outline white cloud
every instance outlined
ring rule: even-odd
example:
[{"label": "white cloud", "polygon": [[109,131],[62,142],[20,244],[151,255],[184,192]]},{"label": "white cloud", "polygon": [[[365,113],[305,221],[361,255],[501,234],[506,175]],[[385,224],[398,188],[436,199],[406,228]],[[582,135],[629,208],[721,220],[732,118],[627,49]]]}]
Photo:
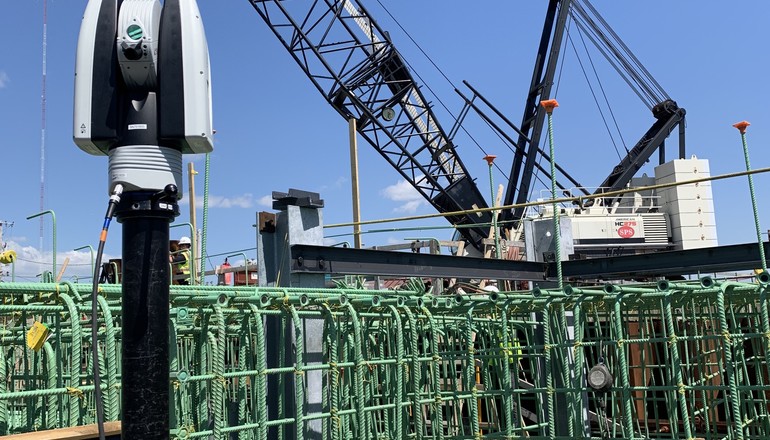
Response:
[{"label": "white cloud", "polygon": [[395,208],[394,207],[394,212],[406,214],[411,214],[415,213],[420,206],[424,204],[422,200],[413,200],[405,203]]},{"label": "white cloud", "polygon": [[[208,204],[209,208],[254,208],[255,202],[253,195],[249,193],[243,193],[245,194],[230,197],[214,195],[209,195],[208,200]],[[203,208],[203,197],[196,197],[196,208]],[[179,205],[189,205],[189,199],[184,199],[180,200]]]},{"label": "white cloud", "polygon": [[0,70],[0,88],[4,88],[7,87],[7,86],[10,81],[10,79],[8,75],[5,71]]},{"label": "white cloud", "polygon": [[[233,197],[209,196],[209,207],[214,208],[231,208],[235,207],[240,208],[250,208],[254,206],[254,200],[252,194],[247,193],[242,195]],[[201,199],[200,205],[202,208],[203,202]]]},{"label": "white cloud", "polygon": [[[39,252],[40,250],[32,246],[24,246],[16,241],[8,241],[6,250],[14,250],[17,254],[17,260],[15,264],[15,273],[18,281],[34,281],[35,277],[43,272],[52,270],[52,251]],[[57,251],[56,276],[63,266],[65,262],[69,259],[67,266],[62,276],[62,281],[70,281],[74,278],[88,278],[92,277],[91,266],[91,253],[88,249],[79,251],[70,250],[66,251]],[[5,281],[11,281],[11,275],[14,270],[12,265],[0,265],[0,271]],[[102,258],[103,263],[113,259],[121,257],[105,254]]]},{"label": "white cloud", "polygon": [[257,204],[260,206],[267,207],[272,207],[272,202],[273,200],[272,195],[265,195],[257,200]]},{"label": "white cloud", "polygon": [[391,245],[400,244],[404,244],[405,242],[404,238],[388,237],[386,241],[386,244]]},{"label": "white cloud", "polygon": [[387,199],[392,201],[401,203],[398,207],[394,208],[393,212],[410,214],[416,212],[418,208],[426,204],[425,200],[422,196],[410,183],[405,180],[401,180],[393,185],[388,186],[381,191],[381,195]]},{"label": "white cloud", "polygon": [[322,185],[318,192],[322,193],[328,190],[338,190],[344,188],[349,183],[349,179],[344,176],[340,176],[332,183],[328,185]]},{"label": "white cloud", "polygon": [[405,180],[401,180],[393,185],[388,186],[381,191],[382,195],[386,198],[393,201],[407,201],[419,199],[420,195],[414,187],[410,183]]}]

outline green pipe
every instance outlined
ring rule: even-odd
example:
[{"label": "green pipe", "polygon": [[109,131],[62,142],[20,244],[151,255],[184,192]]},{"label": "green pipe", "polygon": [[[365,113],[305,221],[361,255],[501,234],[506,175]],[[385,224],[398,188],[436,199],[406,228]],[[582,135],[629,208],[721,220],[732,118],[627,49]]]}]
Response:
[{"label": "green pipe", "polygon": [[[94,391],[94,385],[82,385],[74,388],[66,387],[57,388],[19,391],[0,393],[0,402],[3,402],[42,397],[60,395],[69,395],[74,398],[79,399],[78,397],[73,395],[80,391],[84,394]],[[76,424],[72,424],[68,426],[80,426]]]},{"label": "green pipe", "polygon": [[733,433],[737,440],[744,440],[744,430],[741,425],[743,421],[740,417],[741,413],[741,408],[740,395],[737,390],[738,378],[736,377],[735,366],[733,359],[733,347],[734,343],[730,335],[725,310],[725,296],[729,291],[735,287],[737,283],[727,283],[719,284],[719,292],[717,295],[717,306],[720,329],[723,339],[724,356],[726,373],[728,381],[730,405],[725,404],[726,408],[729,407],[731,413],[734,429]]},{"label": "green pipe", "polygon": [[[278,397],[277,399],[278,417],[283,418],[287,416],[287,405],[286,398],[288,392],[284,375],[278,375]],[[286,341],[289,337],[288,324],[285,311],[281,310],[280,330],[278,332],[278,341]],[[286,353],[286,350],[278,350],[278,365],[285,365],[290,353]],[[285,438],[287,433],[285,429],[278,429],[278,440],[289,440]]]},{"label": "green pipe", "polygon": [[[469,400],[469,419],[471,430],[471,435],[475,438],[481,437],[481,430],[479,421],[478,394],[478,390],[476,386],[475,370],[474,323],[473,306],[471,306],[466,313],[466,320],[464,330],[464,336],[467,353],[467,357],[465,367],[465,390],[470,391],[471,397]],[[417,344],[416,339],[413,344]]]},{"label": "green pipe", "polygon": [[[210,316],[207,316],[199,334],[199,338],[197,354],[198,364],[203,371],[212,371],[214,362],[213,358],[213,354],[216,348],[216,340],[209,330]],[[210,400],[209,393],[213,390],[214,383],[200,382],[197,386],[196,404],[197,416],[197,421],[199,426],[208,426],[211,419],[209,410]]]},{"label": "green pipe", "polygon": [[50,214],[52,218],[52,230],[53,228],[52,241],[53,254],[52,258],[53,260],[52,267],[52,273],[56,276],[56,257],[57,251],[56,242],[56,217],[54,211],[50,210],[47,210],[31,215],[26,218],[28,220],[47,214]]},{"label": "green pipe", "polygon": [[[495,245],[495,255],[496,259],[501,259],[500,240],[500,232],[498,226],[498,211],[496,210],[492,212],[492,222],[493,237]],[[490,191],[491,197],[490,202],[490,206],[495,207],[497,206],[493,177],[493,162],[496,156],[492,155],[488,155],[483,158],[488,162]]]},{"label": "green pipe", "polygon": [[[239,344],[238,349],[238,369],[242,371],[247,369],[247,359],[252,359],[249,335],[249,324],[250,320],[248,316],[244,316],[242,320],[241,326],[238,337]],[[237,392],[238,404],[238,421],[239,425],[245,425],[247,422],[247,387],[245,379],[239,379]],[[248,440],[248,434],[244,431],[238,431],[238,440]]]},{"label": "green pipe", "polygon": [[397,366],[395,375],[396,377],[395,408],[394,415],[395,417],[393,429],[393,438],[405,438],[407,431],[403,421],[405,408],[404,409],[406,372],[407,364],[405,359],[404,338],[403,329],[400,312],[392,305],[388,306],[395,323],[396,358]]},{"label": "green pipe", "polygon": [[549,439],[553,440],[557,437],[555,422],[557,417],[555,410],[553,375],[552,356],[551,351],[553,347],[551,344],[551,306],[543,308],[543,316],[542,320],[543,324],[543,352],[546,376],[545,384],[547,392],[546,401],[547,427],[546,435]]},{"label": "green pipe", "polygon": [[[370,382],[373,399],[381,405],[370,405],[369,407],[375,406],[388,405],[388,401],[392,402],[394,390],[392,372],[393,371],[392,364],[378,364],[376,369],[373,369],[374,376]],[[380,360],[384,360],[387,356],[388,347],[392,347],[392,336],[388,330],[389,326],[382,322],[377,325],[370,326],[370,331],[368,339],[368,343],[373,347],[372,352],[372,356],[376,355]],[[393,408],[382,409],[382,415],[379,419],[376,414],[373,414],[374,421],[371,424],[376,428],[379,426],[378,419],[382,421],[383,425],[382,430],[375,430],[375,437],[386,435],[392,437],[392,428]]]},{"label": "green pipe", "polygon": [[305,388],[304,372],[297,367],[304,366],[304,340],[305,336],[303,330],[304,326],[293,304],[288,307],[288,308],[293,323],[294,329],[295,360],[296,358],[294,384],[295,388],[294,392],[295,410],[295,430],[296,440],[303,440],[305,432],[304,412],[305,396]]},{"label": "green pipe", "polygon": [[212,344],[214,351],[213,371],[216,378],[212,381],[213,395],[213,400],[212,405],[215,411],[214,424],[214,438],[218,439],[222,438],[222,430],[225,426],[225,396],[226,380],[224,379],[225,369],[225,351],[226,335],[224,317],[222,309],[219,305],[215,305],[214,308],[216,320],[216,337]]},{"label": "green pipe", "polygon": [[[574,363],[574,359],[569,356],[568,347],[562,347],[557,345],[557,360],[561,365],[561,373],[562,377],[561,382],[566,387],[568,387],[572,376],[571,373],[576,367]],[[565,305],[563,303],[558,306],[556,315],[558,333],[561,338],[564,338],[564,342],[569,343],[569,338]],[[569,411],[574,408],[574,402],[576,399],[573,393],[568,390],[563,393],[566,401],[565,409],[567,413],[568,419],[570,418]],[[567,420],[567,433],[570,438],[575,438],[575,426]]]},{"label": "green pipe", "polygon": [[[700,290],[698,291],[702,291],[706,288],[702,284],[698,283],[685,283],[673,282],[666,280],[659,280],[656,285],[657,290],[663,292],[670,290],[691,291]],[[717,292],[714,288],[713,293]]]},{"label": "green pipe", "polygon": [[[770,357],[770,315],[768,311],[768,287],[766,283],[760,287],[759,305],[761,325],[764,336],[762,340],[762,345],[764,349],[766,373],[770,374],[770,366],[767,362]],[[768,272],[762,272],[766,274]]]},{"label": "green pipe", "polygon": [[630,385],[629,372],[629,368],[625,345],[626,341],[623,340],[623,325],[624,321],[621,306],[623,297],[619,295],[615,298],[612,319],[615,328],[616,336],[616,350],[619,366],[621,383],[622,409],[623,434],[629,438],[633,436],[633,424],[632,417],[631,396],[629,390]]},{"label": "green pipe", "polygon": [[684,382],[682,375],[682,367],[672,309],[671,302],[671,296],[664,297],[664,317],[672,360],[673,379],[677,382],[673,385],[679,390],[676,394],[682,416],[682,420],[685,432],[685,438],[693,438],[691,425],[687,405]]},{"label": "green pipe", "polygon": [[573,383],[572,387],[575,392],[575,397],[573,401],[574,408],[573,413],[575,427],[575,431],[582,436],[588,430],[590,430],[590,422],[582,419],[584,405],[583,392],[585,388],[583,376],[584,369],[583,360],[584,349],[583,338],[582,304],[581,300],[575,302],[573,310],[574,322],[574,337],[573,354],[575,367],[573,371]]},{"label": "green pipe", "polygon": [[254,318],[252,319],[254,332],[256,343],[255,355],[256,359],[256,367],[259,372],[256,378],[257,398],[256,400],[257,420],[259,427],[257,431],[257,440],[267,440],[267,436],[268,432],[267,427],[267,378],[265,372],[267,369],[266,352],[263,348],[266,343],[263,322],[259,309],[254,305],[250,305]]},{"label": "green pipe", "polygon": [[210,153],[206,153],[205,160],[204,183],[203,220],[202,218],[201,249],[201,259],[200,264],[201,284],[204,284],[205,272],[205,262],[207,258],[207,231],[208,221],[209,199],[210,175]]},{"label": "green pipe", "polygon": [[350,428],[358,414],[357,408],[353,408],[350,395],[353,388],[354,380],[354,376],[351,372],[356,365],[350,366],[348,360],[354,356],[351,352],[350,347],[355,346],[349,327],[346,323],[340,321],[340,343],[341,345],[339,353],[340,358],[338,366],[342,372],[348,371],[348,375],[342,375],[342,385],[339,394],[339,404],[343,407],[347,407],[347,410],[340,410],[336,413],[339,417],[343,432],[355,432]]},{"label": "green pipe", "polygon": [[548,125],[548,135],[550,151],[550,163],[551,191],[554,229],[554,237],[555,253],[557,276],[559,290],[563,290],[563,284],[560,237],[560,214],[558,208],[556,192],[555,150],[554,145],[552,107],[550,109],[546,106]]},{"label": "green pipe", "polygon": [[[726,294],[730,294],[732,295],[744,293],[753,293],[758,291],[758,285],[749,283],[745,283],[730,281],[726,282],[714,282],[714,286],[715,286],[721,291]],[[729,289],[725,291],[725,286],[729,287]]]},{"label": "green pipe", "polygon": [[82,246],[74,249],[74,251],[82,250],[88,248],[90,253],[90,257],[91,265],[90,263],[92,277],[97,275],[93,272],[95,272],[94,263],[94,249],[90,244],[88,245]]},{"label": "green pipe", "polygon": [[734,125],[734,127],[738,128],[741,134],[742,145],[745,159],[746,169],[749,174],[747,175],[753,212],[756,233],[761,263],[763,271],[767,271],[767,265],[765,256],[764,247],[761,235],[760,223],[752,173],[750,173],[751,169],[748,147],[746,137],[746,127],[750,124],[744,120],[743,122]]},{"label": "green pipe", "polygon": [[[50,343],[47,340],[43,345],[42,350],[45,357],[45,368],[47,380],[46,382],[48,388],[56,388],[58,381],[56,363],[56,355]],[[59,411],[60,409],[58,396],[49,396],[45,398],[46,403],[47,415],[46,426],[59,427],[60,420],[59,417]]]},{"label": "green pipe", "polygon": [[[5,347],[0,347],[0,395],[4,395],[8,393],[8,384],[10,381],[8,375],[6,360],[6,351]],[[0,435],[7,435],[9,432],[9,402],[6,400],[0,399]]]},{"label": "green pipe", "polygon": [[500,315],[502,332],[501,336],[500,351],[502,359],[501,372],[503,388],[505,392],[503,399],[505,430],[506,437],[513,438],[514,420],[517,420],[517,415],[514,409],[513,402],[513,396],[509,391],[513,389],[513,385],[511,381],[510,366],[512,361],[511,356],[511,350],[515,336],[511,336],[508,331],[509,325],[508,321],[509,307],[510,303],[506,303],[502,309]]},{"label": "green pipe", "polygon": [[557,290],[551,289],[543,289],[539,287],[535,287],[532,291],[533,297],[544,297],[548,298],[563,297],[567,296],[563,288]]},{"label": "green pipe", "polygon": [[[104,354],[107,361],[107,390],[108,404],[106,410],[106,420],[118,420],[120,408],[120,397],[117,388],[118,381],[117,376],[118,372],[117,341],[117,335],[111,309],[103,296],[99,295],[97,299],[98,304],[101,309],[105,327],[105,347]],[[97,343],[92,341],[92,345]]]},{"label": "green pipe", "polygon": [[633,287],[609,283],[606,283],[603,288],[604,291],[609,294],[637,294],[654,293],[658,293],[659,291],[657,287],[643,288],[637,287]]},{"label": "green pipe", "polygon": [[[441,407],[443,401],[441,393],[440,370],[440,366],[441,358],[438,353],[439,333],[438,327],[432,315],[427,307],[422,308],[423,313],[427,318],[431,336],[430,341],[431,359],[430,364],[432,369],[431,374],[434,396],[432,404],[431,402],[434,419],[432,422],[438,427],[443,427],[444,423],[443,416],[443,411]],[[434,438],[436,430],[438,433],[438,439],[443,440],[443,428],[434,430]]]},{"label": "green pipe", "polygon": [[601,289],[593,288],[577,288],[568,284],[564,286],[564,293],[569,296],[573,295],[577,296],[581,295],[582,296],[591,295],[604,296],[608,293]]},{"label": "green pipe", "polygon": [[[65,281],[60,284],[67,287],[70,294],[75,297],[75,298],[78,302],[82,302],[83,298],[80,294],[77,288],[77,286],[70,281]],[[57,291],[58,293],[58,288]]]},{"label": "green pipe", "polygon": [[240,255],[243,256],[244,260],[245,280],[245,284],[248,288],[248,277],[249,279],[248,272],[248,260],[245,253],[241,252],[237,253],[231,254],[226,257],[227,258]]},{"label": "green pipe", "polygon": [[[169,333],[169,371],[172,378],[176,375],[176,381],[170,391],[169,401],[170,415],[169,425],[171,429],[178,426],[186,426],[189,422],[184,415],[185,411],[180,392],[185,381],[180,379],[180,374],[184,380],[187,372],[180,372],[179,361],[178,337],[177,324],[174,319],[169,319],[168,329]],[[178,416],[178,412],[182,414],[181,421]]]},{"label": "green pipe", "polygon": [[364,413],[365,403],[363,400],[365,378],[364,374],[367,366],[364,362],[362,350],[363,338],[362,331],[359,318],[355,309],[349,302],[346,308],[352,322],[353,332],[353,338],[355,342],[354,353],[355,368],[354,373],[354,377],[356,393],[359,397],[356,401],[356,417],[358,422],[359,432],[358,438],[362,438],[367,439],[371,438],[371,432],[368,425],[368,419]]},{"label": "green pipe", "polygon": [[[58,297],[68,309],[70,322],[70,326],[73,336],[71,345],[70,374],[70,386],[74,388],[82,388],[80,381],[81,358],[82,352],[81,345],[81,341],[84,336],[81,332],[79,313],[71,297],[65,293],[59,293]],[[79,398],[72,394],[69,399],[69,413],[68,426],[76,426],[78,423],[79,409],[80,405]]]},{"label": "green pipe", "polygon": [[331,426],[324,433],[329,432],[332,440],[342,440],[342,425],[339,414],[340,402],[340,369],[337,365],[339,359],[338,346],[338,340],[339,336],[337,330],[330,306],[325,303],[322,306],[324,313],[326,339],[328,346],[329,367],[330,371],[330,387],[328,388],[328,394],[331,422]]},{"label": "green pipe", "polygon": [[417,325],[417,321],[414,315],[408,307],[404,305],[403,310],[409,323],[409,334],[411,361],[410,365],[412,374],[412,410],[415,435],[415,439],[420,440],[424,439],[424,426],[421,407],[419,403],[419,388],[421,385],[421,374],[419,358],[419,347]]}]

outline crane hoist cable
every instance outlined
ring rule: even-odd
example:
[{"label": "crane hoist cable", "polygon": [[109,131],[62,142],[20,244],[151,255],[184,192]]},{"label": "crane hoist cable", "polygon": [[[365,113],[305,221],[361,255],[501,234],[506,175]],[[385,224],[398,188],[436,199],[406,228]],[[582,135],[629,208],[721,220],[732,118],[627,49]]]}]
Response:
[{"label": "crane hoist cable", "polygon": [[[594,62],[589,51],[582,32],[578,31],[580,39],[587,56],[593,72],[603,96],[605,104],[606,104],[615,128],[620,138],[622,145],[628,155],[629,151],[621,130],[620,129],[612,107],[607,96],[605,89],[599,76]],[[612,134],[609,135],[612,139]]]},{"label": "crane hoist cable", "polygon": [[571,10],[571,14],[577,26],[581,28],[592,42],[607,60],[650,109],[657,104],[669,98],[663,89],[603,18],[587,0],[573,0]]},{"label": "crane hoist cable", "polygon": [[[615,141],[601,105],[598,99],[579,54],[573,40],[570,36],[567,36],[567,40],[570,44],[576,56],[579,65],[589,89],[610,139],[619,160],[623,160],[621,154]],[[597,79],[598,80],[601,88],[601,84],[597,75]],[[595,68],[593,73],[596,73]],[[605,99],[606,102],[606,95],[604,95]],[[603,87],[601,89],[603,93]],[[628,152],[627,148],[625,152]]]},{"label": "crane hoist cable", "polygon": [[576,24],[592,42],[597,49],[644,104],[650,109],[658,102],[655,97],[644,88],[638,79],[626,65],[616,56],[611,56],[607,48],[601,45],[595,34],[592,34],[591,26],[583,22],[581,17],[576,15],[574,20]]},{"label": "crane hoist cable", "polygon": [[655,93],[658,100],[661,101],[670,98],[663,88],[627,46],[619,36],[599,13],[591,3],[587,0],[578,0],[578,4],[583,1],[606,30],[612,37],[620,48],[627,54],[626,58],[631,61],[632,64],[636,66],[638,75],[644,79],[644,83]]}]

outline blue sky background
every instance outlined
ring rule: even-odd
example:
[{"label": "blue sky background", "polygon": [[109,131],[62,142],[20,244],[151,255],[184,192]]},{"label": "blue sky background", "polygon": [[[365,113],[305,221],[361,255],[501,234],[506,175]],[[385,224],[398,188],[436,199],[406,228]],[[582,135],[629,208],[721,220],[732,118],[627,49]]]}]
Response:
[{"label": "blue sky background", "polygon": [[[294,188],[320,192],[326,203],[323,220],[328,224],[351,220],[347,124],[324,100],[246,0],[199,0],[208,38],[212,69],[216,145],[212,155],[208,239],[209,255],[255,247],[255,212],[270,209],[269,193]],[[752,124],[748,137],[754,168],[769,166],[766,150],[770,136],[767,23],[770,16],[770,2],[755,0],[726,2],[594,0],[596,7],[673,99],[687,110],[687,152],[710,160],[712,175],[745,170],[739,134],[730,124],[747,118]],[[376,0],[363,2],[422,80],[443,126],[448,129],[462,104],[453,90],[467,80],[519,124],[547,4],[545,0],[467,2],[430,0],[381,2],[455,85],[448,83]],[[16,268],[18,280],[32,280],[51,265],[52,243],[50,220],[44,224],[44,247],[39,249],[39,222],[25,218],[39,211],[41,124],[42,22],[43,0],[4,0],[0,23],[7,39],[0,62],[0,174],[2,181],[0,219],[14,223],[4,237],[22,256]],[[106,158],[87,155],[73,144],[71,130],[74,63],[77,37],[86,0],[48,0],[47,118],[45,208],[56,211],[58,263],[71,259],[65,278],[88,273],[89,253],[72,249],[97,242],[106,204]],[[619,160],[599,115],[570,42],[563,48],[566,57],[557,96],[561,106],[555,115],[556,160],[586,186],[597,186]],[[359,143],[362,217],[367,220],[433,212],[369,145]],[[751,242],[755,237],[746,178],[713,183],[720,244]],[[592,57],[629,149],[653,121],[652,115],[595,53]],[[485,195],[489,193],[487,165],[482,151],[467,138],[457,138],[458,153]],[[496,154],[501,167],[507,174],[512,154],[485,128],[471,117],[467,128],[487,153]],[[450,237],[447,229],[418,232],[367,234],[363,240],[368,245],[403,242],[404,237]],[[113,223],[107,248],[108,257],[120,256],[120,224]],[[195,189],[202,202],[204,157],[186,156],[200,173]],[[754,176],[760,203],[768,198],[768,175]],[[363,230],[446,223],[438,221],[367,227]],[[765,202],[759,207],[764,231],[770,208]],[[188,221],[188,207],[185,203],[177,223]],[[494,183],[503,183],[506,176],[495,170]],[[667,157],[673,158],[677,145],[671,140]],[[577,34],[572,34],[578,51],[583,50]],[[172,237],[180,237],[184,228],[172,229]],[[223,257],[213,257],[210,263],[219,264]],[[329,235],[350,231],[336,228]]]}]

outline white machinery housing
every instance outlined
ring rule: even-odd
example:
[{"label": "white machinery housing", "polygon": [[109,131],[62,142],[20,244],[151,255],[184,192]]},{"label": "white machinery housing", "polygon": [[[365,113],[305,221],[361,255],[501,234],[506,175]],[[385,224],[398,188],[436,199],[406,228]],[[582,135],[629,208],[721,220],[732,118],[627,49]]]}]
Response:
[{"label": "white machinery housing", "polygon": [[[631,254],[673,249],[680,250],[714,246],[718,245],[716,230],[713,199],[710,182],[675,186],[658,190],[639,191],[628,193],[612,206],[595,205],[584,209],[573,207],[562,207],[560,227],[562,236],[561,258],[585,258]],[[672,160],[655,168],[655,178],[644,176],[632,179],[630,187],[639,187],[690,180],[709,176],[708,160],[693,158]],[[553,214],[550,206],[546,206],[535,216],[530,216],[523,221],[527,256],[531,261],[543,261],[546,254],[555,252],[552,237],[553,223]]]}]

